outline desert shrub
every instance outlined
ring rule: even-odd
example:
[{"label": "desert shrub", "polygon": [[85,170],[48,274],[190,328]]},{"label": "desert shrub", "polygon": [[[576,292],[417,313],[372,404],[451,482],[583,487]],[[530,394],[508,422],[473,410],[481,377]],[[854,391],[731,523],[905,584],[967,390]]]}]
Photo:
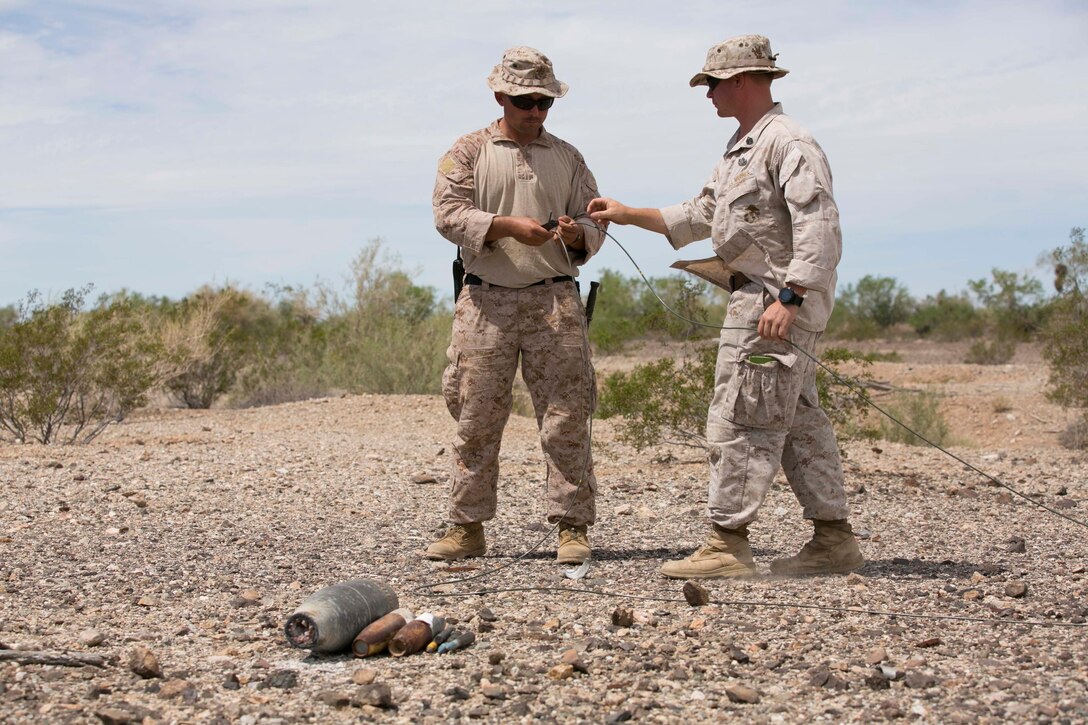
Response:
[{"label": "desert shrub", "polygon": [[145,403],[147,391],[162,380],[164,351],[157,335],[149,329],[150,320],[140,301],[123,293],[101,298],[92,310],[82,311],[90,286],[80,290],[69,289],[58,302],[46,303],[34,292],[24,302],[14,323],[0,333],[0,425],[22,440],[34,439],[42,443],[87,443],[112,423],[122,421],[133,409]]},{"label": "desert shrub", "polygon": [[18,311],[12,304],[4,307],[0,307],[0,330],[4,330],[13,326],[18,319]]},{"label": "desert shrub", "polygon": [[629,372],[617,372],[604,377],[597,415],[604,419],[622,415],[624,419],[617,427],[618,438],[639,450],[661,443],[702,448],[706,446],[705,429],[708,407],[713,394],[717,345],[707,345],[697,350],[693,357],[678,363],[672,357],[637,366]]},{"label": "desert shrub", "polygon": [[[613,270],[605,270],[601,273],[599,294],[589,335],[591,342],[598,352],[607,354],[619,351],[627,342],[652,336],[676,340],[698,339],[716,336],[716,329],[682,320],[667,311],[640,277],[626,278]],[[719,325],[724,316],[727,295],[705,282],[686,275],[649,279],[654,289],[669,306],[685,318],[709,325]]]},{"label": "desert shrub", "polygon": [[1015,355],[1017,344],[1015,340],[1008,338],[999,338],[992,340],[978,340],[972,343],[965,357],[965,362],[969,364],[988,365],[996,365],[1008,363]]},{"label": "desert shrub", "polygon": [[828,324],[828,334],[836,338],[851,339],[866,339],[883,334],[892,327],[908,320],[914,308],[914,301],[905,287],[893,278],[867,275],[854,284],[845,285],[839,292],[832,318]]},{"label": "desert shrub", "polygon": [[[637,366],[629,372],[612,373],[603,379],[598,414],[602,419],[621,415],[624,419],[617,427],[618,438],[640,450],[660,443],[698,447],[706,447],[705,430],[708,408],[714,393],[717,344],[699,347],[693,356],[681,362],[668,358]],[[840,348],[834,348],[824,353],[821,367],[817,371],[817,387],[822,405],[830,417],[838,435],[845,440],[855,435],[867,404],[863,386],[872,378],[866,370],[868,363],[862,355]],[[847,375],[843,369],[848,366],[861,367],[858,376]]]},{"label": "desert shrub", "polygon": [[1083,450],[1088,448],[1088,416],[1082,415],[1062,431],[1059,435],[1059,441],[1063,447],[1073,450]]},{"label": "desert shrub", "polygon": [[908,322],[919,337],[929,337],[937,340],[946,341],[977,337],[985,333],[985,318],[964,294],[952,295],[942,290],[937,295],[928,297],[917,305]]},{"label": "desert shrub", "polygon": [[1065,407],[1088,408],[1088,295],[1088,244],[1084,243],[1084,228],[1073,228],[1068,246],[1058,247],[1048,255],[1048,259],[1055,267],[1055,288],[1058,295],[1051,303],[1049,316],[1039,336],[1042,343],[1042,353],[1049,366],[1047,397]]},{"label": "desert shrub", "polygon": [[1044,303],[1042,283],[1029,276],[993,268],[991,280],[981,279],[969,281],[968,286],[990,318],[993,336],[1018,341],[1028,340],[1044,324],[1047,308]]},{"label": "desert shrub", "polygon": [[881,414],[878,420],[874,436],[888,441],[913,445],[927,445],[918,435],[937,445],[944,445],[951,440],[949,427],[940,409],[940,401],[938,396],[929,392],[919,391],[898,393],[890,402],[881,403],[880,407],[904,425],[900,425]]}]

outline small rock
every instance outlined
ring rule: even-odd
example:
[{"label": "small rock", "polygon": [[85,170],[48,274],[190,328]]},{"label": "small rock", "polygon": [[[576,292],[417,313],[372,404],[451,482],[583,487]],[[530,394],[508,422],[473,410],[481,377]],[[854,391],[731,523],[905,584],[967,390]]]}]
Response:
[{"label": "small rock", "polygon": [[890,689],[890,681],[878,671],[876,671],[866,677],[864,681],[866,686],[873,690]]},{"label": "small rock", "polygon": [[231,606],[238,608],[259,605],[261,598],[261,594],[255,590],[248,589],[241,592],[231,600]]},{"label": "small rock", "polygon": [[569,679],[573,676],[575,669],[572,665],[564,663],[553,666],[547,673],[548,677],[555,680],[564,680]]},{"label": "small rock", "polygon": [[588,669],[584,662],[577,651],[573,649],[567,649],[562,656],[562,663],[569,665],[576,671],[584,673],[588,673]]},{"label": "small rock", "polygon": [[904,684],[908,687],[914,689],[925,689],[936,686],[938,683],[936,678],[931,675],[921,672],[913,671],[906,674],[904,680]]},{"label": "small rock", "polygon": [[1069,509],[1076,508],[1078,504],[1075,500],[1067,498],[1063,498],[1054,503],[1054,509]]},{"label": "small rock", "polygon": [[617,515],[631,515],[634,509],[631,504],[622,504],[615,509],[614,513]]},{"label": "small rock", "polygon": [[460,701],[468,700],[471,696],[469,691],[463,687],[458,686],[454,686],[447,689],[445,693],[450,699]]},{"label": "small rock", "polygon": [[298,674],[295,670],[283,669],[272,671],[258,686],[258,689],[265,689],[274,688],[287,690],[292,689],[298,685]]},{"label": "small rock", "polygon": [[480,692],[487,698],[495,700],[506,700],[506,693],[504,689],[501,685],[490,683],[481,685]]},{"label": "small rock", "polygon": [[983,596],[981,591],[975,589],[971,589],[964,593],[963,598],[966,601],[974,601],[979,599]]},{"label": "small rock", "polygon": [[730,655],[731,659],[739,664],[747,664],[750,662],[750,658],[748,654],[738,647],[730,647]]},{"label": "small rock", "polygon": [[353,673],[351,680],[354,684],[361,685],[368,685],[374,682],[378,674],[377,670],[372,668],[360,668]]},{"label": "small rock", "polygon": [[607,725],[616,725],[616,724],[630,721],[633,717],[632,711],[628,710],[623,710],[611,713],[605,721]]},{"label": "small rock", "polygon": [[171,679],[163,683],[159,691],[160,696],[168,699],[182,695],[185,691],[193,689],[193,685],[188,681],[183,679]]},{"label": "small rock", "polygon": [[497,621],[498,617],[491,609],[484,607],[477,611],[476,615],[480,621],[489,622],[493,622]]},{"label": "small rock", "polygon": [[866,582],[866,577],[856,572],[852,572],[846,576],[845,582],[850,585],[862,584]]},{"label": "small rock", "polygon": [[343,692],[332,690],[323,690],[317,694],[317,700],[331,707],[338,708],[342,708],[351,704],[351,696]]},{"label": "small rock", "polygon": [[432,474],[423,472],[419,472],[411,475],[411,482],[414,484],[431,484],[438,483],[438,480],[436,476]]},{"label": "small rock", "polygon": [[130,655],[129,662],[129,668],[132,672],[145,679],[158,678],[162,678],[163,674],[160,664],[155,655],[148,649],[141,646],[137,646]]},{"label": "small rock", "polygon": [[682,590],[685,598],[689,604],[694,607],[706,606],[710,600],[709,592],[705,587],[698,583],[689,580],[684,583]]},{"label": "small rock", "polygon": [[141,714],[138,714],[125,709],[114,707],[109,707],[95,711],[95,716],[105,725],[131,725],[135,723],[141,723],[145,717]]},{"label": "small rock", "polygon": [[938,646],[942,644],[942,640],[938,637],[932,637],[916,642],[915,646],[919,648],[930,648]]},{"label": "small rock", "polygon": [[105,641],[105,635],[99,631],[94,629],[85,629],[78,636],[78,640],[80,644],[86,647],[97,647]]},{"label": "small rock", "polygon": [[232,672],[227,674],[221,686],[227,690],[238,690],[241,686],[241,682],[235,673]]},{"label": "small rock", "polygon": [[640,519],[647,520],[653,520],[658,518],[657,513],[647,506],[643,505],[638,507],[635,511],[635,516]]},{"label": "small rock", "polygon": [[381,683],[376,683],[359,687],[352,698],[352,704],[359,706],[367,705],[384,709],[388,709],[394,706],[391,689],[387,684]]},{"label": "small rock", "polygon": [[753,688],[742,684],[737,683],[727,685],[724,689],[729,700],[735,703],[754,704],[760,702],[760,695],[758,691]]},{"label": "small rock", "polygon": [[618,627],[629,628],[633,626],[634,622],[634,612],[630,609],[622,607],[617,607],[613,612],[611,617],[613,625]]},{"label": "small rock", "polygon": [[1003,550],[1008,553],[1026,553],[1026,540],[1021,537],[1012,537],[1004,542]]},{"label": "small rock", "polygon": [[875,665],[887,659],[888,655],[886,649],[883,647],[875,647],[867,656],[865,662],[871,665]]},{"label": "small rock", "polygon": [[1012,598],[1022,598],[1026,596],[1028,589],[1026,582],[1017,581],[1007,582],[1005,589],[1005,596]]}]

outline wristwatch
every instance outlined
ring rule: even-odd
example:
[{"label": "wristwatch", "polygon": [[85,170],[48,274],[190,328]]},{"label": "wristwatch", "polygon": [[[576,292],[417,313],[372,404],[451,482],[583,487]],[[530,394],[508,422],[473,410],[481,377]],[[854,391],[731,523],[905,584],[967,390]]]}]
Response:
[{"label": "wristwatch", "polygon": [[788,287],[783,287],[780,291],[778,299],[783,305],[794,305],[800,307],[804,301],[804,297],[798,294]]}]

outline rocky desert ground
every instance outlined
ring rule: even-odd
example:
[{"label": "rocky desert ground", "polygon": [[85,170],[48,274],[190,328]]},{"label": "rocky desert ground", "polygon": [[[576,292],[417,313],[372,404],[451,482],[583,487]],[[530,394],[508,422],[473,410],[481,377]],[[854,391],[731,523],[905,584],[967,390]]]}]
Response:
[{"label": "rocky desert ground", "polygon": [[[504,439],[499,517],[487,525],[489,554],[458,567],[422,560],[418,551],[443,529],[452,422],[437,396],[343,396],[248,410],[146,409],[85,446],[0,445],[0,721],[73,723],[516,722],[704,722],[735,717],[757,723],[913,721],[931,723],[1088,722],[1088,558],[1088,455],[1061,448],[1056,436],[1075,415],[1044,400],[1046,369],[1035,352],[1023,348],[1009,366],[965,366],[960,347],[890,342],[901,360],[875,364],[873,376],[895,388],[933,389],[958,439],[951,452],[1026,496],[1020,497],[932,448],[859,441],[846,443],[846,481],[867,566],[852,575],[791,580],[769,576],[768,562],[799,549],[810,533],[783,479],[769,497],[751,536],[764,576],[744,581],[708,581],[709,604],[689,605],[678,583],[658,576],[660,562],[689,553],[705,538],[706,464],[693,449],[633,450],[617,441],[613,419],[594,422],[599,521],[590,531],[595,554],[585,579],[571,580],[553,563],[555,538],[543,518],[544,469],[532,419],[513,416]],[[286,644],[283,622],[307,595],[329,584],[357,578],[385,581],[413,611],[432,611],[477,632],[477,643],[456,653],[391,657],[314,656]],[[597,360],[600,371],[630,366],[630,356]]]}]

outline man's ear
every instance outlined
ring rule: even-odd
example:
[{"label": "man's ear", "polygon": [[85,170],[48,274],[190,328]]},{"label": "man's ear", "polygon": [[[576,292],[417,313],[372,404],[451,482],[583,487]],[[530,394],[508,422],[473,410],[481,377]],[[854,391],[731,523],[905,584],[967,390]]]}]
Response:
[{"label": "man's ear", "polygon": [[498,92],[494,92],[494,96],[496,101],[499,105],[504,107],[504,94]]}]

